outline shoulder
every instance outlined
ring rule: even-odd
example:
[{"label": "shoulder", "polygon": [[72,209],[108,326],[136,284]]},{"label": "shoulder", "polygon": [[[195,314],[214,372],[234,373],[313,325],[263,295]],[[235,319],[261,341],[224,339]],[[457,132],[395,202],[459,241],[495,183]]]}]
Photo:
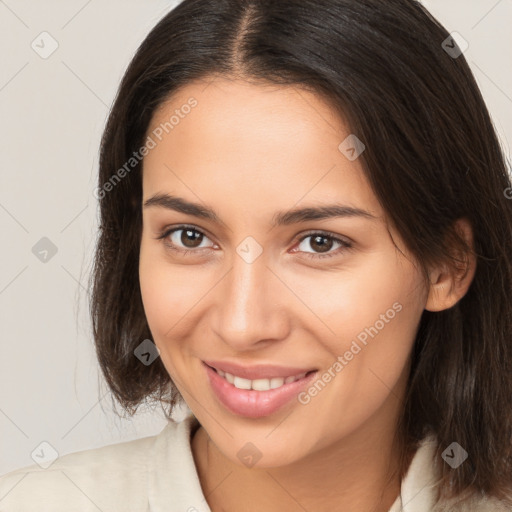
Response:
[{"label": "shoulder", "polygon": [[437,505],[433,510],[433,512],[512,512],[512,506],[508,505],[497,499],[485,496],[473,495],[473,496],[463,501],[450,501]]},{"label": "shoulder", "polygon": [[[495,498],[484,495],[473,494],[465,500],[457,499],[447,500],[436,502],[436,498],[439,480],[439,471],[435,459],[437,446],[437,442],[434,436],[428,436],[421,443],[413,459],[406,475],[402,483],[402,500],[404,504],[404,510],[416,510],[436,512],[512,512],[512,507]],[[405,507],[408,503],[409,508]]]},{"label": "shoulder", "polygon": [[132,510],[145,511],[147,506],[146,476],[149,460],[155,440],[169,428],[169,423],[160,434],[125,442],[108,445],[98,448],[80,451],[64,455],[58,458],[46,468],[34,464],[20,468],[0,476],[0,512],[8,511],[13,512],[49,511],[56,512],[73,510],[88,511]]}]

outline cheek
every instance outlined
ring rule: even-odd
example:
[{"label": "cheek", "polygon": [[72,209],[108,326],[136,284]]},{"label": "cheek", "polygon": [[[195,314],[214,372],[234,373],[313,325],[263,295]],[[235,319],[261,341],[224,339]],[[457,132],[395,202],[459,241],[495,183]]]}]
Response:
[{"label": "cheek", "polygon": [[185,321],[188,308],[188,298],[184,296],[187,290],[180,281],[180,273],[172,271],[172,266],[164,264],[159,257],[141,249],[139,268],[139,275],[141,294],[145,314],[152,335],[152,339],[160,351],[161,360],[169,375],[174,379],[179,373],[175,365],[180,366],[180,360],[176,355],[181,349],[177,333],[178,327],[182,327],[180,320]]},{"label": "cheek", "polygon": [[193,287],[189,283],[194,282],[187,279],[187,272],[181,268],[166,261],[164,249],[160,245],[156,246],[154,241],[143,241],[141,246],[139,266],[139,277],[142,300],[150,328],[155,336],[164,334],[176,323],[179,318],[185,315],[186,311],[190,308],[189,304],[193,299]]},{"label": "cheek", "polygon": [[185,278],[184,273],[176,271],[177,267],[169,264],[162,256],[162,248],[150,248],[143,242],[141,248],[139,268],[139,277],[142,300],[148,323],[156,342],[172,332],[173,327],[179,319],[184,316],[187,310],[187,305],[190,300],[187,296],[192,293],[191,287],[184,286]]},{"label": "cheek", "polygon": [[215,276],[211,276],[211,270],[206,267],[201,268],[197,265],[179,265],[171,263],[160,247],[148,247],[143,243],[141,247],[139,270],[139,277],[142,300],[146,317],[155,342],[159,348],[168,351],[178,346],[179,340],[184,339],[197,323],[197,316],[201,309],[201,302],[215,283]]},{"label": "cheek", "polygon": [[370,338],[369,330],[375,334],[374,325],[382,338],[386,332],[390,335],[390,343],[398,343],[404,337],[398,334],[410,333],[418,321],[424,306],[424,298],[421,294],[419,276],[411,265],[396,259],[392,253],[376,252],[351,261],[337,271],[307,274],[299,279],[295,276],[287,276],[287,283],[292,283],[293,292],[299,297],[308,308],[311,314],[302,315],[303,321],[307,321],[308,329],[320,340],[332,340],[328,343],[337,353],[349,348],[351,339],[358,336],[363,343],[366,338]]},{"label": "cheek", "polygon": [[414,341],[424,305],[419,278],[413,267],[391,257],[386,258],[380,254],[369,260],[364,265],[338,273],[315,278],[315,282],[304,283],[299,293],[306,294],[307,303],[315,314],[308,323],[310,330],[331,358],[325,369],[336,375],[332,398],[344,403],[341,409],[362,418],[369,411],[378,407],[390,394],[400,377],[407,363]]}]

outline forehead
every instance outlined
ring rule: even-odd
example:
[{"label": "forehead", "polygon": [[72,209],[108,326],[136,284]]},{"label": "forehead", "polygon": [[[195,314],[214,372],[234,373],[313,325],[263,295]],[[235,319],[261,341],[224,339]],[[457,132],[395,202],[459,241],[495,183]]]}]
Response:
[{"label": "forehead", "polygon": [[156,145],[144,159],[143,184],[145,197],[161,192],[191,191],[199,197],[219,194],[234,202],[238,196],[246,207],[276,202],[289,207],[301,201],[342,201],[347,204],[362,205],[376,215],[383,213],[363,174],[359,160],[350,161],[338,147],[351,134],[350,129],[330,105],[319,96],[303,89],[270,85],[256,85],[245,82],[217,78],[213,80],[192,83],[180,89],[156,111],[146,134],[154,138]]}]

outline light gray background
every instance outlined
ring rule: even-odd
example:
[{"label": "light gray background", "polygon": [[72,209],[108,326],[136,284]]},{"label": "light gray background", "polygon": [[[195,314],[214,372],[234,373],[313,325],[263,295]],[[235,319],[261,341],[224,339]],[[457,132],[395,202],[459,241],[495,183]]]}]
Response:
[{"label": "light gray background", "polygon": [[[160,0],[80,0],[56,1],[0,0],[0,43],[2,63],[0,70],[0,146],[1,150],[0,193],[1,262],[0,269],[0,323],[1,335],[0,382],[0,474],[33,463],[31,453],[44,441],[50,443],[60,455],[159,433],[166,422],[160,409],[144,410],[132,419],[119,419],[111,410],[111,396],[100,377],[91,337],[86,286],[91,266],[97,226],[97,202],[93,195],[96,182],[100,136],[122,74],[141,41],[158,20],[179,2]],[[512,128],[512,32],[512,0],[424,0],[425,4],[449,31],[458,31],[468,42],[470,47],[464,53],[474,72],[492,115],[506,154],[509,159]],[[58,49],[44,60],[30,45],[45,30],[58,42]],[[50,238],[58,252],[44,264],[32,252],[33,246],[43,237]]]}]

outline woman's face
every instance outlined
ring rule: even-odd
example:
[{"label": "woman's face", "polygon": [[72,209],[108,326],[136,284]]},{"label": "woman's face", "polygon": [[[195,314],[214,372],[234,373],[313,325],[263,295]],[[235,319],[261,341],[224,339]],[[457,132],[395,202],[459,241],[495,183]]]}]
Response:
[{"label": "woman's face", "polygon": [[[360,434],[384,435],[393,430],[407,376],[408,360],[427,295],[420,273],[398,234],[389,228],[404,257],[394,246],[383,217],[384,213],[365,179],[352,138],[340,145],[350,134],[350,130],[318,96],[293,88],[249,85],[243,82],[218,79],[206,86],[206,82],[190,84],[155,114],[147,134],[152,138],[143,171],[143,230],[140,254],[140,285],[146,317],[163,363],[185,400],[218,448],[233,461],[239,463],[249,440],[263,456],[257,465],[270,467],[284,465]],[[277,364],[293,375],[296,370],[318,370],[303,380],[270,391],[240,390],[206,367],[204,361],[248,366]],[[144,205],[149,199],[166,194],[180,200],[157,201]],[[368,214],[343,215],[344,208],[362,209]],[[246,387],[247,381],[237,379],[235,383]],[[179,208],[187,202],[198,206]],[[301,215],[288,213],[306,209]],[[211,215],[198,215],[198,209]]]}]

